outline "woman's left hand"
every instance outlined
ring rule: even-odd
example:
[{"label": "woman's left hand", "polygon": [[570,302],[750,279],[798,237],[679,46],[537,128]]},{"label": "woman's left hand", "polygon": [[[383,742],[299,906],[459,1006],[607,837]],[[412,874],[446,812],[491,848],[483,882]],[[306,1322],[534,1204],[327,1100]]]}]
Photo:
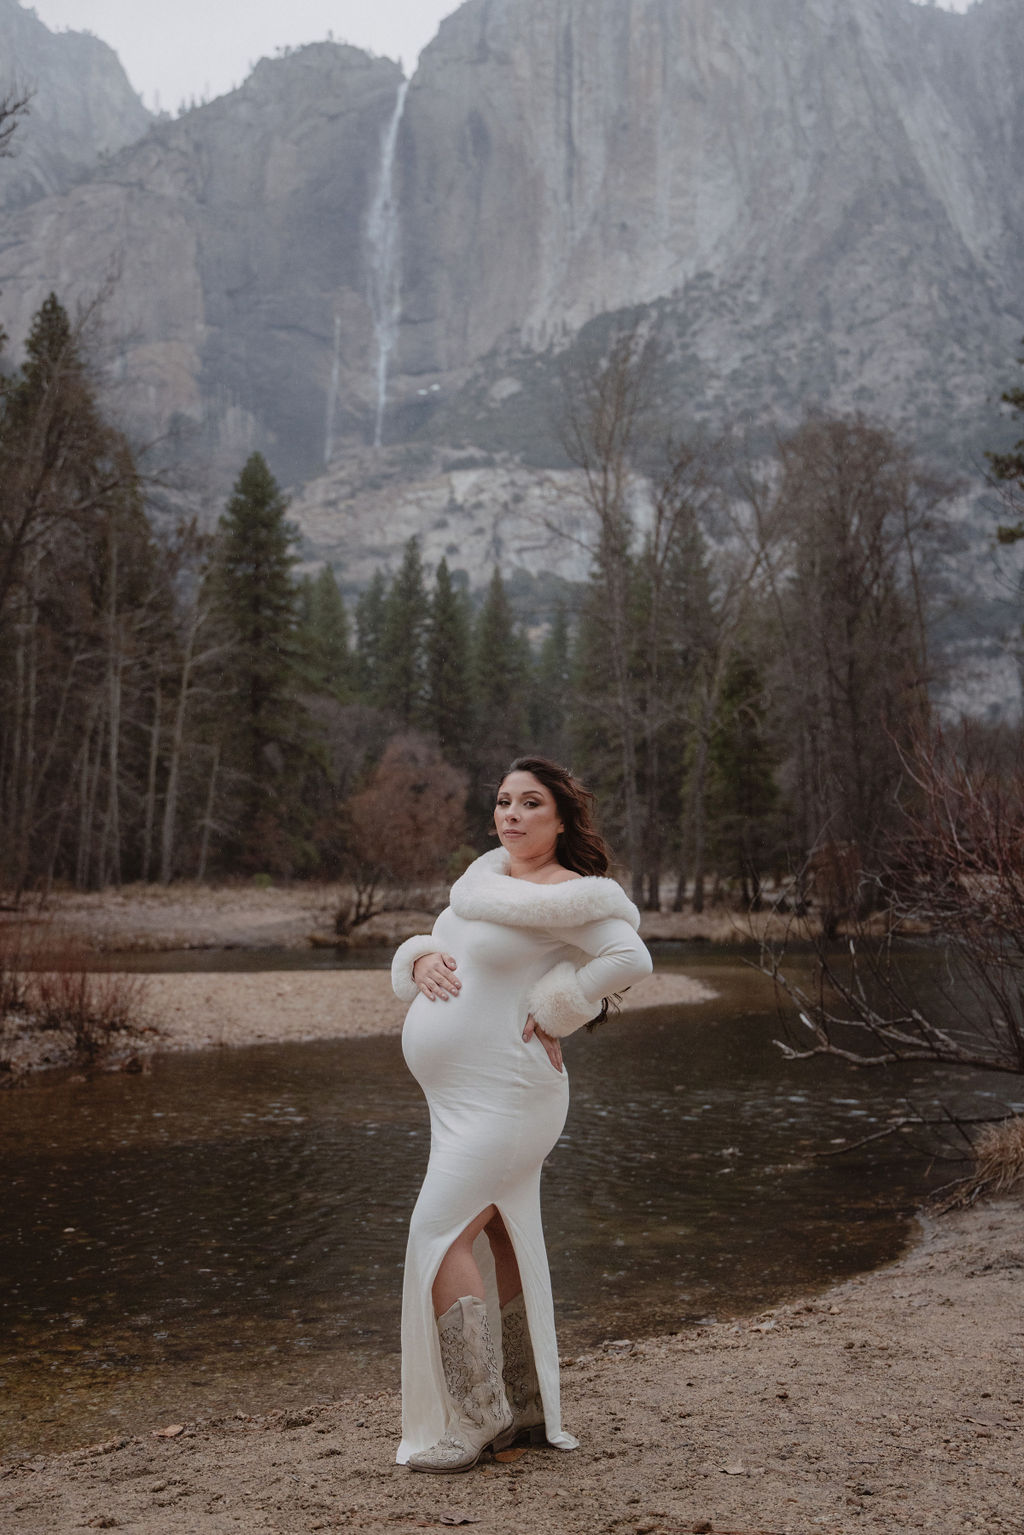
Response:
[{"label": "woman's left hand", "polygon": [[523,1035],[523,1040],[528,1042],[535,1034],[542,1044],[554,1068],[561,1074],[563,1067],[563,1060],[560,1040],[544,1031],[536,1022],[531,1014],[527,1020]]}]

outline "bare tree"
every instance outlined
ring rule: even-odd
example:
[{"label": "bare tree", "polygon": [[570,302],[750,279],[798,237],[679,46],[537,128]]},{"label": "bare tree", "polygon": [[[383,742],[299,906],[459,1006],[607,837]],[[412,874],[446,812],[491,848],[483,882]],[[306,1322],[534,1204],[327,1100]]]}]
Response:
[{"label": "bare tree", "polygon": [[665,421],[659,401],[659,358],[655,342],[636,329],[616,339],[604,360],[565,379],[564,446],[581,471],[590,532],[579,540],[591,555],[594,570],[582,627],[584,684],[578,713],[589,721],[583,733],[591,761],[603,764],[621,799],[624,848],[636,903],[658,909],[665,852],[678,838],[677,905],[685,892],[685,868],[693,874],[695,907],[702,908],[706,867],[708,752],[726,671],[756,596],[764,555],[758,540],[733,539],[709,561],[706,528],[728,516],[721,475],[722,444],[686,437]]},{"label": "bare tree", "polygon": [[727,531],[727,545],[717,551],[710,586],[710,600],[704,615],[692,668],[689,696],[690,762],[687,778],[684,822],[688,836],[684,845],[693,879],[693,910],[704,910],[708,841],[707,810],[711,740],[719,719],[723,690],[732,662],[754,623],[763,597],[765,555],[758,538],[751,539],[746,521],[725,498],[718,498]]},{"label": "bare tree", "polygon": [[[765,951],[762,965],[794,1003],[810,1042],[780,1045],[790,1060],[830,1054],[866,1067],[905,1061],[930,1061],[1024,1075],[1024,761],[1019,750],[1009,767],[973,752],[970,730],[964,729],[957,740],[922,735],[903,760],[909,785],[903,834],[873,882],[889,914],[889,928],[882,939],[854,938],[844,959],[819,946],[814,987],[802,986],[786,972],[784,953]],[[931,971],[928,996],[908,973],[894,939],[906,928],[929,931],[940,948]]]},{"label": "bare tree", "polygon": [[[719,617],[701,529],[720,493],[713,472],[713,445],[665,436],[644,461],[646,490],[650,503],[649,523],[635,562],[631,667],[640,746],[642,822],[641,863],[643,903],[651,910],[659,909],[665,835],[666,788],[680,792],[681,763],[688,736],[699,736],[700,694],[712,668]],[[697,798],[703,808],[703,789]]]},{"label": "bare tree", "polygon": [[0,98],[0,158],[10,157],[12,153],[11,142],[23,117],[29,112],[33,91],[22,87],[12,85]]},{"label": "bare tree", "polygon": [[642,453],[653,401],[656,355],[653,343],[635,330],[617,339],[602,366],[566,379],[563,440],[567,453],[582,472],[585,502],[594,522],[592,557],[610,675],[607,704],[619,758],[626,860],[631,870],[634,900],[642,901],[642,820],[638,778],[640,722],[631,663],[634,647],[632,600],[633,558],[636,534],[634,504],[637,487],[637,461]]},{"label": "bare tree", "polygon": [[[780,443],[777,471],[759,481],[748,475],[746,486],[752,536],[760,543],[776,660],[771,680],[787,755],[787,786],[796,813],[795,839],[803,854],[840,862],[852,849],[861,869],[875,870],[898,818],[897,796],[903,773],[900,751],[927,718],[930,665],[927,650],[923,557],[937,509],[950,488],[924,471],[891,433],[864,420],[814,417]],[[865,881],[861,893],[869,898],[874,888]]]},{"label": "bare tree", "polygon": [[[177,642],[166,680],[173,704],[165,750],[165,785],[160,830],[159,881],[168,884],[179,870],[180,805],[183,788],[183,767],[197,746],[197,714],[211,715],[225,691],[220,666],[228,653],[229,641],[218,624],[210,585],[203,579],[212,544],[193,521],[180,525],[167,552],[171,577],[177,596],[173,621]],[[206,784],[206,808],[202,821],[201,867],[205,870],[214,817],[216,787],[219,776],[219,751],[214,752],[212,769]],[[161,694],[158,675],[155,707],[159,711]],[[155,737],[159,727],[159,712],[153,727]],[[158,754],[154,744],[151,760]]]},{"label": "bare tree", "polygon": [[435,745],[412,732],[392,738],[366,787],[351,797],[345,807],[346,863],[355,894],[352,904],[338,913],[335,930],[342,936],[381,911],[408,906],[414,889],[435,886],[444,879],[449,858],[465,839],[466,777],[445,761]]}]

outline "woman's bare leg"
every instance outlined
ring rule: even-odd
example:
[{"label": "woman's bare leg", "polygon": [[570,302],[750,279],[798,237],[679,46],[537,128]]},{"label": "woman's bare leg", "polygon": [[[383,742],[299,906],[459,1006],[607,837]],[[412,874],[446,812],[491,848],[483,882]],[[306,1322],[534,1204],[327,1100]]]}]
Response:
[{"label": "woman's bare leg", "polygon": [[483,1278],[472,1252],[474,1240],[497,1215],[496,1207],[492,1204],[485,1209],[453,1242],[442,1260],[432,1287],[432,1298],[435,1315],[440,1317],[461,1297],[470,1295],[485,1299]]},{"label": "woman's bare leg", "polygon": [[493,1206],[494,1214],[484,1227],[494,1260],[498,1293],[499,1307],[503,1308],[522,1291],[522,1282],[514,1247],[500,1213]]}]

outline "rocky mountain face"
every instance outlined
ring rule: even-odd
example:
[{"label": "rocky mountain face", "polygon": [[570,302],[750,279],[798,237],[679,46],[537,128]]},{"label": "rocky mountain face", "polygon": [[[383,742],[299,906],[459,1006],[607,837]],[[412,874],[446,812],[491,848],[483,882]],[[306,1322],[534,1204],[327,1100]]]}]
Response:
[{"label": "rocky mountain face", "polygon": [[176,120],[156,123],[142,140],[109,159],[63,196],[43,198],[0,220],[0,285],[3,320],[15,344],[25,336],[35,310],[52,287],[68,302],[106,292],[104,318],[121,407],[142,441],[170,432],[192,464],[201,462],[217,491],[253,446],[264,448],[282,478],[296,478],[324,462],[328,406],[343,428],[356,400],[362,426],[366,382],[376,367],[367,287],[364,219],[374,193],[383,127],[391,115],[401,76],[397,65],[346,47],[323,43],[259,65],[242,88]]},{"label": "rocky mountain face", "polygon": [[554,591],[560,583],[585,581],[592,565],[583,488],[575,471],[554,469],[539,473],[513,460],[419,447],[391,449],[383,455],[368,447],[341,455],[331,469],[307,484],[293,502],[290,515],[300,526],[309,550],[334,567],[350,595],[367,585],[378,568],[394,569],[409,538],[418,537],[424,566],[431,574],[443,557],[475,589],[485,586],[496,566],[508,577],[515,571]]},{"label": "rocky mountain face", "polygon": [[[0,216],[0,315],[16,346],[50,287],[70,301],[108,288],[106,325],[123,407],[144,439],[169,431],[218,498],[251,447],[265,450],[278,477],[302,487],[294,508],[313,555],[391,562],[410,531],[423,531],[430,558],[455,546],[475,582],[497,554],[539,572],[562,558],[540,534],[563,461],[557,442],[558,367],[597,351],[615,324],[640,318],[657,327],[670,363],[665,408],[707,425],[793,419],[810,404],[865,411],[906,431],[925,452],[968,474],[997,434],[995,405],[1024,335],[1024,94],[1024,9],[1019,0],[978,0],[964,16],[901,0],[468,0],[441,28],[406,90],[397,64],[326,42],[259,65],[241,90],[147,132],[82,176],[47,160],[50,192]],[[41,26],[11,0],[0,0],[0,22]]]},{"label": "rocky mountain face", "polygon": [[152,119],[133,90],[113,50],[94,36],[78,32],[52,34],[31,9],[26,9],[16,0],[0,0],[0,97],[28,90],[32,92],[31,111],[19,127],[14,157],[0,162],[0,210],[65,191],[94,169],[100,159],[143,137]]},{"label": "rocky mountain face", "polygon": [[[965,16],[891,0],[467,0],[424,54],[409,95],[400,141],[404,300],[394,379],[400,436],[445,413],[450,383],[489,357],[539,351],[601,315],[654,303],[677,344],[689,396],[716,417],[819,401],[842,409],[862,405],[919,430],[968,408],[973,419],[1024,328],[1024,207],[1015,189],[1024,155],[1024,110],[1018,82],[1024,58],[1024,8],[1012,0],[981,0]],[[418,394],[423,376],[446,386],[432,397]]]}]

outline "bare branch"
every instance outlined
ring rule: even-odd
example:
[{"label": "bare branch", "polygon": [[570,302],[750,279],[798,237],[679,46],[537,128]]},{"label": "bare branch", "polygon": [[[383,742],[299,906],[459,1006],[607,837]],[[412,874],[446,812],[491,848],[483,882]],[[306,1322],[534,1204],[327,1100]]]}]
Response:
[{"label": "bare branch", "polygon": [[[788,1060],[828,1054],[867,1067],[906,1061],[929,1061],[1019,1075],[1024,1071],[1024,743],[1018,738],[1013,755],[1000,759],[978,749],[976,738],[966,726],[954,739],[922,733],[902,758],[910,788],[904,805],[905,831],[893,844],[876,885],[888,915],[888,932],[882,939],[860,932],[844,956],[819,943],[812,994],[786,971],[783,950],[764,950],[760,967],[791,1002],[813,1038],[807,1043],[776,1041]],[[925,987],[908,975],[895,938],[902,928],[931,934],[937,961]]]},{"label": "bare branch", "polygon": [[13,152],[10,145],[22,119],[28,114],[33,94],[32,90],[16,86],[9,89],[0,99],[0,158],[10,157]]}]

